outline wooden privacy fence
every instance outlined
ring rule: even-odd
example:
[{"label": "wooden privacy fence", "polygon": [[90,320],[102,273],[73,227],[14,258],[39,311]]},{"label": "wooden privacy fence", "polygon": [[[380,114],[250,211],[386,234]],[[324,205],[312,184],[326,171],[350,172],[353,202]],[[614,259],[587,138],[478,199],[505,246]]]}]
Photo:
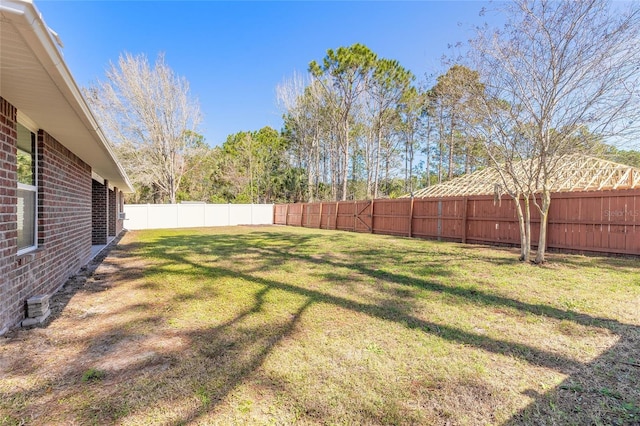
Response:
[{"label": "wooden privacy fence", "polygon": [[[470,196],[462,197],[385,199],[376,200],[285,204],[274,205],[274,224],[413,237],[467,243],[520,245],[519,229],[514,200],[504,196],[500,203],[494,203],[494,196]],[[640,190],[631,190],[553,193],[548,219],[547,247],[562,250],[640,255]],[[533,245],[537,245],[540,217],[533,205],[531,222]]]}]

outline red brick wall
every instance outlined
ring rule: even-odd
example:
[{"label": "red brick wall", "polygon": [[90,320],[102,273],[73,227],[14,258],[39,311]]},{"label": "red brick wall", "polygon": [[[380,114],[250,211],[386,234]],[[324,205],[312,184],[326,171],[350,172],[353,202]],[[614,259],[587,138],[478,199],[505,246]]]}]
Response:
[{"label": "red brick wall", "polygon": [[116,228],[117,216],[116,209],[117,211],[116,200],[116,193],[117,189],[114,188],[114,190],[109,189],[108,194],[109,195],[108,202],[108,212],[109,210],[108,219],[108,236],[116,236]]},{"label": "red brick wall", "polygon": [[26,299],[37,294],[53,293],[89,259],[91,248],[92,212],[92,187],[91,168],[43,130],[38,132],[38,249],[17,257],[16,204],[16,110],[0,97],[0,293],[0,333],[7,328],[15,325],[25,317],[24,307]]},{"label": "red brick wall", "polygon": [[[38,136],[39,202],[39,248],[47,252],[46,267],[40,277],[45,282],[36,294],[49,293],[57,288],[65,280],[87,262],[91,249],[91,215],[92,211],[91,182],[91,168],[66,148],[45,132],[40,131]],[[57,281],[57,285],[47,285],[48,280]]]},{"label": "red brick wall", "polygon": [[15,301],[8,295],[13,281],[15,270],[15,257],[17,250],[17,223],[16,191],[17,187],[16,158],[17,133],[16,124],[16,109],[2,98],[0,96],[0,334],[15,321],[10,312],[14,309]]},{"label": "red brick wall", "polygon": [[108,229],[108,185],[104,185],[92,179],[92,196],[93,200],[92,205],[92,243],[95,245],[103,245],[107,243]]}]

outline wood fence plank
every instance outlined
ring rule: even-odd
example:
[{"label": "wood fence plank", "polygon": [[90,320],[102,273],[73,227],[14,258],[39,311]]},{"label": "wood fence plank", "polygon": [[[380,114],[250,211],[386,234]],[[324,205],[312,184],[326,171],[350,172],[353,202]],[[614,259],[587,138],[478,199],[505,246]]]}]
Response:
[{"label": "wood fence plank", "polygon": [[[288,225],[303,226],[306,215],[307,226],[322,228],[323,212],[327,212],[326,229],[344,230],[437,239],[475,243],[485,243],[519,244],[519,230],[514,200],[506,198],[496,205],[492,196],[472,196],[466,197],[413,198],[389,200],[385,199],[326,204],[288,204],[274,207],[274,222]],[[552,201],[548,219],[548,248],[586,252],[598,252],[640,255],[640,190],[636,189],[628,190],[552,194]],[[540,216],[533,208],[531,222],[533,246],[537,244]],[[335,218],[333,229],[330,223],[331,217]],[[318,217],[318,225],[313,221]]]}]

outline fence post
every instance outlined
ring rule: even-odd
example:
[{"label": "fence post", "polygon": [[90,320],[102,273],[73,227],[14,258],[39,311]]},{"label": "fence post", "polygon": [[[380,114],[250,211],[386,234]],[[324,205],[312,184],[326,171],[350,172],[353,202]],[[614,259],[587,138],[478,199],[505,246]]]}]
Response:
[{"label": "fence post", "polygon": [[288,226],[288,217],[289,203],[286,204],[285,213],[285,226]]},{"label": "fence post", "polygon": [[371,202],[371,222],[370,233],[374,234],[374,199],[372,199]]},{"label": "fence post", "polygon": [[468,197],[464,197],[463,199],[462,220],[462,241],[460,241],[464,244],[466,243],[467,235],[467,225],[468,203]]},{"label": "fence post", "polygon": [[319,222],[318,229],[322,229],[321,225],[322,219],[323,202],[320,202],[319,213]]},{"label": "fence post", "polygon": [[305,227],[303,226],[304,222],[304,217],[305,207],[305,203],[302,203],[301,210],[300,227]]},{"label": "fence post", "polygon": [[437,208],[437,240],[441,242],[442,228],[442,200],[441,197],[438,201]]},{"label": "fence post", "polygon": [[354,233],[356,231],[357,213],[358,215],[357,206],[357,202],[355,199],[355,195],[354,198],[354,212],[353,229]]},{"label": "fence post", "polygon": [[411,238],[412,236],[412,224],[414,209],[414,199],[413,194],[410,199],[410,210],[408,228],[408,237]]},{"label": "fence post", "polygon": [[337,225],[338,213],[339,205],[339,201],[336,201],[336,207],[335,218],[334,227],[336,231],[338,229]]}]

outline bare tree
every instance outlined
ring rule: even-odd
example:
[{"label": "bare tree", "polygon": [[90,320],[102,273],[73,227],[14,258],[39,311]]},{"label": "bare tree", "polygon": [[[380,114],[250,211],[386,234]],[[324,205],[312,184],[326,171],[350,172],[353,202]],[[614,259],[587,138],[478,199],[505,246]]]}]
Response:
[{"label": "bare tree", "polygon": [[[627,138],[637,134],[640,115],[639,101],[640,73],[640,11],[638,3],[609,3],[598,0],[571,2],[517,0],[503,8],[508,21],[503,30],[479,29],[476,38],[471,41],[473,62],[487,90],[487,97],[479,111],[485,125],[476,127],[486,132],[488,148],[496,167],[503,172],[505,188],[510,188],[510,195],[529,199],[540,214],[540,231],[535,262],[545,262],[547,220],[555,177],[560,171],[562,156],[583,150],[589,145],[581,135],[590,134],[606,140]],[[525,171],[515,172],[514,162],[525,164]]]},{"label": "bare tree", "polygon": [[290,137],[297,142],[295,147],[299,155],[299,167],[306,166],[307,174],[307,194],[309,202],[313,202],[317,195],[315,189],[320,179],[321,167],[321,125],[323,105],[323,86],[311,76],[307,78],[295,73],[293,77],[284,81],[276,87],[277,101],[284,113],[286,130]]},{"label": "bare tree", "polygon": [[186,79],[175,74],[164,61],[164,56],[160,54],[152,68],[144,55],[135,56],[126,53],[120,56],[117,65],[112,63],[106,73],[106,80],[86,89],[85,93],[102,126],[115,144],[125,167],[135,183],[160,189],[172,204],[176,202],[176,196],[190,156],[196,156],[197,143],[193,136],[201,119],[199,105],[189,94],[189,85]]}]

